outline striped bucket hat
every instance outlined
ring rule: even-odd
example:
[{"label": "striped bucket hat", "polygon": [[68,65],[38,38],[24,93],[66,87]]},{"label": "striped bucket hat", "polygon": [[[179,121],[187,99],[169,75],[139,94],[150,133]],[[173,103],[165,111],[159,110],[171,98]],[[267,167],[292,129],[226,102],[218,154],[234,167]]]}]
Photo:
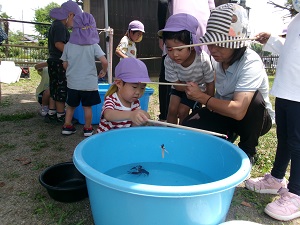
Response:
[{"label": "striped bucket hat", "polygon": [[[202,43],[215,42],[230,40],[237,40],[246,38],[247,33],[248,19],[246,10],[241,6],[237,4],[231,3],[223,4],[212,10],[210,17],[208,21],[206,32],[204,36],[200,40]],[[244,47],[248,45],[248,41],[236,41],[232,42],[228,42],[220,43],[216,44],[217,46],[234,49],[240,48]]]}]

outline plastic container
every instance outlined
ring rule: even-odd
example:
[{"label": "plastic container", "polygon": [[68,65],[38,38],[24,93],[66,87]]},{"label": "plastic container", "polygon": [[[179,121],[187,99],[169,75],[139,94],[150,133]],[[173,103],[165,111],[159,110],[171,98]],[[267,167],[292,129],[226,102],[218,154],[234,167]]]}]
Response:
[{"label": "plastic container", "polygon": [[87,188],[85,178],[76,168],[73,162],[66,162],[64,163],[60,163],[52,166],[43,171],[39,177],[39,182],[40,180],[41,185],[45,187],[50,197],[57,201],[64,202],[75,202],[83,199],[88,197]]},{"label": "plastic container", "polygon": [[[142,225],[163,225],[167,224],[182,225],[218,224],[225,221],[236,186],[242,182],[250,174],[250,161],[244,152],[236,146],[229,142],[220,138],[197,132],[175,128],[161,127],[133,127],[107,131],[93,136],[83,141],[76,147],[73,157],[74,164],[77,168],[86,178],[93,218],[96,225],[114,225],[119,224]],[[148,170],[147,165],[168,165],[205,174],[205,177],[209,177],[208,182],[202,181],[192,184],[183,185],[153,184],[147,182],[166,173],[162,170]],[[108,171],[128,166],[124,172],[124,176],[132,175],[136,181],[129,181],[116,176],[107,175]],[[163,183],[167,180],[180,175],[181,170],[170,170],[168,176],[162,177],[161,182]],[[132,164],[139,165],[149,172],[132,174]],[[141,178],[146,182],[136,182]],[[164,157],[162,153],[164,149]],[[184,180],[180,178],[178,181]]]},{"label": "plastic container", "polygon": [[[97,105],[92,106],[92,113],[93,117],[92,118],[92,124],[99,124],[100,118],[101,113],[105,94],[110,86],[110,84],[98,84],[99,89],[98,89],[101,100],[101,103]],[[144,94],[140,99],[140,104],[142,109],[146,111],[148,110],[149,99],[152,94],[154,93],[154,89],[148,87],[147,86]],[[78,120],[79,123],[81,124],[85,124],[84,113],[82,105],[81,104],[75,109],[73,117]]]}]

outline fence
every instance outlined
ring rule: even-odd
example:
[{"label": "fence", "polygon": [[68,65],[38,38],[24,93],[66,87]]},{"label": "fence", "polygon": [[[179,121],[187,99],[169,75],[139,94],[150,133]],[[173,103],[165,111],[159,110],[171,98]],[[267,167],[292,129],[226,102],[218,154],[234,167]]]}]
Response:
[{"label": "fence", "polygon": [[277,55],[273,55],[269,56],[263,56],[261,57],[266,69],[268,70],[271,69],[276,70],[277,65],[279,56]]},{"label": "fence", "polygon": [[47,47],[38,46],[30,45],[22,45],[6,44],[2,44],[0,47],[0,61],[14,61],[16,65],[23,67],[24,66],[25,67],[32,66],[38,62],[42,61],[46,61],[48,57],[48,51]]}]

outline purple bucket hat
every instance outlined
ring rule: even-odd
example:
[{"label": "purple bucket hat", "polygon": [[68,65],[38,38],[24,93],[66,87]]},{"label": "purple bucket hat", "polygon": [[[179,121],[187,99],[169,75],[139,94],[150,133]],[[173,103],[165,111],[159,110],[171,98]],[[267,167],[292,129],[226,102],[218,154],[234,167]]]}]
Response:
[{"label": "purple bucket hat", "polygon": [[68,0],[70,1],[65,2],[60,6],[62,7],[52,9],[50,12],[50,17],[59,20],[63,20],[67,18],[70,12],[72,12],[76,15],[82,13],[82,11],[77,3],[72,1],[73,0]]},{"label": "purple bucket hat", "polygon": [[[180,14],[175,14],[169,17],[164,28],[164,29],[158,31],[158,36],[162,37],[163,32],[177,32],[185,30],[189,31],[191,34],[193,43],[190,44],[196,44],[200,43],[199,38],[196,34],[199,24],[198,20],[193,16],[189,14],[183,13],[178,13]],[[199,46],[195,46],[197,47],[194,47],[198,55],[201,51],[201,49]]]},{"label": "purple bucket hat", "polygon": [[117,65],[115,69],[115,77],[116,79],[120,79],[125,82],[134,83],[145,82],[149,82],[151,81],[149,77],[147,68],[145,64],[145,63],[138,59],[131,57],[127,58],[125,58],[120,61]]},{"label": "purple bucket hat", "polygon": [[143,23],[139,22],[141,21],[135,20],[131,22],[130,21],[128,28],[128,30],[136,31],[140,31],[144,33],[145,33],[144,28],[144,27]]},{"label": "purple bucket hat", "polygon": [[75,15],[75,16],[73,20],[73,28],[71,33],[70,36],[69,42],[73,44],[84,45],[88,45],[97,44],[100,42],[99,35],[97,31],[96,24],[94,17],[90,14],[85,12]]}]

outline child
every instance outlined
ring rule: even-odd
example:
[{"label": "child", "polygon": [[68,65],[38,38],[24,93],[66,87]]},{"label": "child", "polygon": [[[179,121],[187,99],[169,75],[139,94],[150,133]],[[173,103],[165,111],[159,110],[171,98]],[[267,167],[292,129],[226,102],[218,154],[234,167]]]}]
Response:
[{"label": "child", "polygon": [[41,76],[41,80],[40,83],[36,89],[36,98],[39,103],[41,107],[39,111],[39,112],[41,116],[45,116],[48,113],[49,109],[50,91],[49,86],[49,82],[48,67],[47,62],[41,62],[35,65],[35,69],[37,70],[39,75]]},{"label": "child", "polygon": [[136,42],[141,42],[143,37],[143,33],[145,33],[144,29],[144,25],[139,21],[137,20],[133,20],[135,21],[130,22],[128,28],[127,32],[126,32],[124,37],[121,40],[116,49],[116,55],[121,58],[119,59],[130,57],[136,58],[137,55]]},{"label": "child", "polygon": [[114,83],[109,89],[106,94],[99,125],[97,131],[97,133],[103,132],[112,129],[120,128],[125,127],[137,126],[145,124],[150,117],[146,111],[140,109],[140,104],[139,99],[144,93],[146,86],[146,84],[139,82],[150,82],[146,65],[141,61],[137,59],[133,58],[125,58],[119,62],[115,69],[115,79]]},{"label": "child", "polygon": [[79,14],[74,17],[73,28],[69,41],[65,46],[61,59],[63,60],[63,65],[66,70],[67,84],[68,89],[67,96],[67,105],[65,121],[61,134],[68,135],[75,133],[76,129],[72,123],[72,119],[75,109],[81,102],[84,110],[85,120],[83,131],[85,137],[90,137],[93,133],[93,128],[91,124],[92,118],[92,106],[100,103],[101,101],[98,90],[98,79],[95,61],[96,57],[102,64],[102,69],[99,74],[99,77],[104,77],[107,71],[108,63],[104,53],[99,45],[99,35],[96,28],[96,23],[94,18],[91,14],[83,12],[84,13]]},{"label": "child", "polygon": [[49,30],[48,37],[48,44],[49,58],[47,59],[49,78],[49,82],[51,99],[49,107],[49,111],[45,117],[45,122],[58,122],[63,123],[65,118],[65,103],[67,96],[67,86],[65,70],[63,67],[62,62],[60,58],[62,54],[65,45],[68,41],[70,36],[68,28],[73,26],[73,17],[78,14],[82,13],[82,11],[78,5],[78,4],[70,0],[63,3],[60,8],[55,8],[50,11],[50,17],[54,19]]},{"label": "child", "polygon": [[[167,55],[165,59],[165,72],[166,80],[173,83],[184,83],[192,81],[198,83],[201,90],[211,96],[214,96],[214,75],[209,56],[205,51],[201,51],[200,47],[194,47],[179,49],[171,49],[174,47],[196,43],[199,43],[199,39],[196,36],[196,32],[199,24],[196,18],[188,14],[181,13],[170,16],[166,23],[165,28],[159,31],[158,35],[162,37],[167,49]],[[196,104],[196,102],[187,98],[185,91],[185,87],[173,85],[171,91],[169,107],[167,117],[167,122],[177,124],[179,117],[179,124],[189,115],[190,109],[193,109]]]}]

